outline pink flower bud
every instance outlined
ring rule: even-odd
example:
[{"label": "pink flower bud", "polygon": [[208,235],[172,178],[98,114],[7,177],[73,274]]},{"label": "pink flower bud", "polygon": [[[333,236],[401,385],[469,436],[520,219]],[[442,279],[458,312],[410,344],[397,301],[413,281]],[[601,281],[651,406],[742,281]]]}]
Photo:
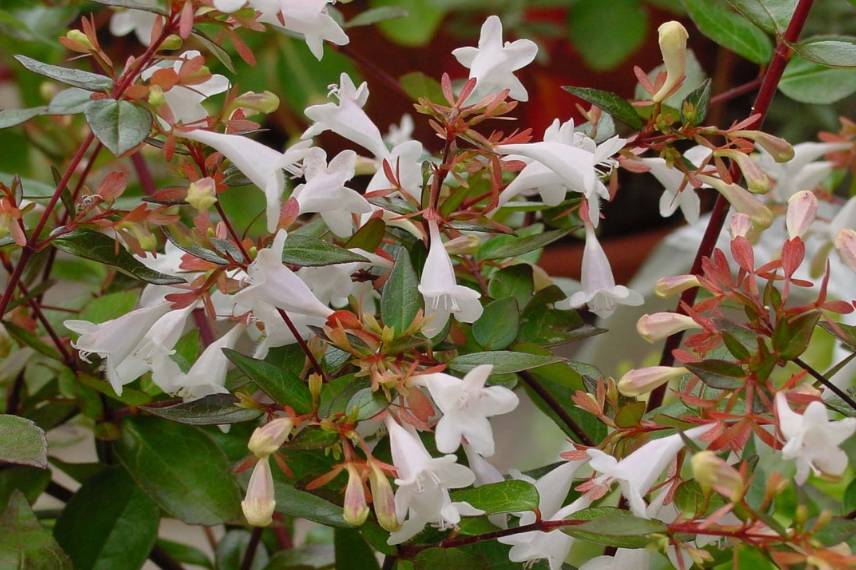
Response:
[{"label": "pink flower bud", "polygon": [[733,502],[740,501],[745,491],[745,485],[740,473],[712,451],[702,451],[692,456],[691,465],[694,477],[704,492],[708,493],[712,489]]},{"label": "pink flower bud", "polygon": [[381,527],[390,532],[398,530],[400,526],[396,513],[393,490],[389,480],[379,466],[374,461],[369,461],[370,470],[369,473],[369,481],[372,497],[372,502],[376,516]]},{"label": "pink flower bud", "polygon": [[856,271],[856,230],[850,229],[843,229],[838,232],[834,239],[834,244],[843,262],[854,271]]},{"label": "pink flower bud", "polygon": [[747,184],[749,191],[756,194],[765,194],[771,189],[771,182],[767,174],[763,172],[756,162],[750,159],[750,157],[743,153],[734,149],[716,151],[714,155],[729,158],[737,164]]},{"label": "pink flower bud", "polygon": [[651,367],[629,370],[619,381],[618,386],[619,392],[627,396],[637,396],[648,393],[658,387],[674,379],[678,379],[688,373],[688,369],[681,367],[655,366]]},{"label": "pink flower bud", "polygon": [[359,471],[355,465],[348,463],[345,467],[348,473],[348,481],[345,492],[343,505],[344,509],[343,516],[346,522],[353,526],[360,526],[365,522],[369,514],[369,509],[366,498],[364,486]]},{"label": "pink flower bud", "polygon": [[191,183],[187,191],[185,201],[195,209],[199,211],[206,211],[217,202],[217,196],[214,178],[206,177]]},{"label": "pink flower bud", "polygon": [[695,275],[689,274],[685,275],[669,276],[660,278],[657,282],[655,288],[655,292],[658,296],[663,298],[682,293],[686,290],[697,287],[701,284]]},{"label": "pink flower bud", "polygon": [[761,131],[753,130],[738,130],[731,133],[732,136],[750,139],[769,153],[776,162],[781,163],[787,162],[793,159],[795,153],[792,145],[783,139]]},{"label": "pink flower bud", "polygon": [[255,429],[248,443],[248,449],[255,455],[260,458],[264,458],[275,452],[281,447],[288,437],[293,427],[293,422],[291,418],[285,417],[281,417],[273,420],[261,427]]},{"label": "pink flower bud", "polygon": [[637,322],[637,333],[648,342],[656,342],[679,332],[691,329],[697,329],[702,328],[691,317],[677,313],[669,312],[660,312],[656,313],[643,315]]},{"label": "pink flower bud", "polygon": [[773,214],[768,208],[744,188],[734,183],[727,183],[718,178],[705,175],[699,175],[698,178],[705,183],[715,188],[722,196],[726,198],[735,210],[750,217],[754,224],[763,229],[769,227],[773,220]]},{"label": "pink flower bud", "polygon": [[262,527],[271,524],[275,506],[273,479],[267,456],[257,462],[250,478],[245,498],[241,503],[244,515],[250,525]]},{"label": "pink flower bud", "polygon": [[736,213],[731,216],[729,226],[729,232],[733,240],[739,237],[746,237],[752,229],[752,220],[748,215],[740,213]]},{"label": "pink flower bud", "polygon": [[818,202],[816,197],[811,191],[801,191],[792,195],[788,200],[788,205],[786,217],[786,225],[790,239],[797,237],[802,237],[809,229],[815,218],[818,206]]},{"label": "pink flower bud", "polygon": [[658,28],[659,35],[658,40],[667,74],[664,83],[652,97],[652,101],[656,103],[663,101],[684,81],[687,56],[687,46],[688,32],[682,24],[676,21],[667,21]]}]

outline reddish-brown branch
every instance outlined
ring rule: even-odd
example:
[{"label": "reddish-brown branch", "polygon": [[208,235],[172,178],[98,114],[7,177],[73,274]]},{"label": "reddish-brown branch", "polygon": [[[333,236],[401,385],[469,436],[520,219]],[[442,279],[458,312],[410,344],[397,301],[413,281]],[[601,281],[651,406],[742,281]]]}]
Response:
[{"label": "reddish-brown branch", "polygon": [[246,263],[251,263],[252,259],[243,244],[233,225],[226,214],[219,200],[215,204],[216,209],[220,217],[232,239],[241,252],[245,259]]},{"label": "reddish-brown branch", "polygon": [[277,311],[301,348],[317,373],[322,377],[323,381],[326,381],[326,376],[320,364],[304,339],[286,312],[282,309],[277,307]]},{"label": "reddish-brown branch", "polygon": [[142,156],[141,152],[137,152],[130,156],[130,159],[137,175],[137,177],[144,192],[148,196],[154,196],[157,190],[154,179],[144,157]]},{"label": "reddish-brown branch", "polygon": [[[746,128],[760,128],[763,124],[783,73],[791,52],[789,45],[797,41],[813,4],[814,0],[799,0],[786,31],[778,42],[775,52],[767,71],[763,78],[750,114],[757,116],[752,125]],[[691,268],[692,273],[698,275],[701,271],[702,260],[711,255],[723,227],[729,208],[729,204],[722,195],[718,195],[706,229]],[[675,360],[673,352],[680,344],[684,333],[680,332],[668,337],[661,356],[660,366],[672,366]],[[699,289],[695,288],[684,291],[674,312],[686,314],[684,307],[692,307]],[[668,386],[664,385],[652,391],[648,403],[647,410],[653,410],[660,406]],[[738,179],[740,172],[733,163],[731,173],[734,180]]]},{"label": "reddish-brown branch", "polygon": [[749,93],[757,89],[762,84],[763,77],[759,77],[755,79],[712,96],[708,105],[716,105],[733,99]]}]

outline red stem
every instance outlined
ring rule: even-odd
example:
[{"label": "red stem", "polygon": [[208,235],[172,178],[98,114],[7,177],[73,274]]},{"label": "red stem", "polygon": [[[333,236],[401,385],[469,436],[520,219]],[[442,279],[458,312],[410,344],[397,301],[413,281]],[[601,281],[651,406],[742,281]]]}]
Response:
[{"label": "red stem", "polygon": [[[779,40],[774,54],[767,71],[762,80],[751,114],[756,114],[757,118],[748,128],[759,128],[763,125],[791,52],[790,44],[797,41],[808,16],[814,0],[799,0],[785,33]],[[717,198],[706,229],[692,264],[691,273],[697,275],[701,273],[702,260],[711,255],[721,232],[729,209],[729,204],[720,193]],[[684,333],[680,332],[668,337],[661,356],[660,366],[672,366],[676,360],[672,352],[679,347]],[[675,312],[686,315],[685,307],[692,307],[699,289],[695,288],[683,292]],[[663,385],[651,392],[647,407],[649,411],[658,408],[662,403],[668,385]],[[733,163],[731,169],[732,178],[738,180],[740,171]]]},{"label": "red stem", "polygon": [[153,196],[156,192],[156,187],[154,179],[149,168],[144,158],[140,152],[135,152],[130,158],[137,175],[138,179],[143,190],[147,196]]}]

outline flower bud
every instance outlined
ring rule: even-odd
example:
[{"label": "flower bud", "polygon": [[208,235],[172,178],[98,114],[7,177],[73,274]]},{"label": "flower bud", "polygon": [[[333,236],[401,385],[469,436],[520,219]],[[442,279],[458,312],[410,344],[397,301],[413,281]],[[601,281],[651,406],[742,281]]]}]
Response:
[{"label": "flower bud", "polygon": [[658,103],[667,98],[684,79],[687,56],[687,46],[688,33],[683,25],[676,21],[669,21],[662,24],[658,29],[659,37],[658,39],[667,75],[664,83],[652,97],[653,102]]},{"label": "flower bud", "polygon": [[67,32],[65,36],[67,40],[75,45],[79,50],[94,50],[95,48],[86,34],[80,30],[72,29]]},{"label": "flower bud", "polygon": [[856,230],[846,228],[839,231],[834,238],[834,245],[844,263],[853,270],[856,271]]},{"label": "flower bud", "polygon": [[781,163],[790,161],[794,156],[794,150],[792,145],[782,138],[774,136],[764,132],[755,130],[741,130],[730,133],[735,137],[747,138],[754,141],[758,145],[768,152],[776,162]]},{"label": "flower bud", "polygon": [[261,427],[255,429],[249,440],[247,447],[256,457],[265,458],[278,450],[284,443],[290,434],[293,427],[293,422],[291,418],[287,417],[281,417],[273,420]]},{"label": "flower bud", "polygon": [[270,114],[277,110],[280,104],[279,98],[273,93],[269,91],[265,91],[261,93],[257,93],[250,91],[239,96],[232,102],[232,109],[243,109],[247,115],[246,110],[257,113]]},{"label": "flower bud", "polygon": [[381,469],[375,462],[370,460],[369,482],[372,496],[373,507],[380,526],[390,532],[396,531],[400,526],[396,513],[393,490],[389,480]]},{"label": "flower bud", "polygon": [[788,200],[788,205],[786,217],[786,225],[790,239],[797,237],[803,237],[810,227],[815,218],[818,206],[818,202],[816,197],[811,191],[799,191],[791,196]]},{"label": "flower bud", "polygon": [[771,188],[771,182],[768,176],[761,169],[758,165],[745,154],[733,149],[725,150],[716,151],[715,155],[729,158],[737,164],[746,182],[749,191],[756,194],[766,194]]},{"label": "flower bud", "polygon": [[152,84],[149,89],[148,103],[153,107],[157,108],[163,105],[166,101],[165,97],[164,92],[161,86],[156,84]]},{"label": "flower bud", "polygon": [[752,229],[752,220],[748,215],[740,213],[736,213],[731,216],[728,229],[732,239],[736,239],[738,237],[742,237],[746,238],[749,233]]},{"label": "flower bud", "polygon": [[253,470],[247,489],[245,499],[240,503],[245,517],[250,525],[259,527],[268,526],[272,521],[272,516],[275,508],[274,485],[268,458],[266,457],[257,462]]},{"label": "flower bud", "polygon": [[712,489],[733,502],[740,501],[745,491],[745,485],[739,472],[711,451],[701,451],[692,456],[691,465],[694,477],[704,492],[708,493]]},{"label": "flower bud", "polygon": [[176,50],[180,49],[183,44],[183,41],[181,37],[175,34],[171,34],[163,41],[159,47],[159,51],[169,51]]},{"label": "flower bud", "polygon": [[349,462],[346,466],[348,474],[348,481],[345,492],[343,507],[343,517],[346,522],[353,526],[360,526],[365,522],[369,514],[369,509],[366,498],[364,486],[358,468]]},{"label": "flower bud", "polygon": [[660,278],[655,285],[655,293],[660,297],[666,298],[673,295],[682,293],[686,290],[697,287],[701,284],[695,275],[689,274],[685,275],[669,276]]},{"label": "flower bud", "polygon": [[644,339],[649,342],[656,342],[679,332],[691,329],[697,329],[702,328],[691,317],[677,313],[669,312],[660,312],[656,313],[643,315],[637,322],[637,332]]},{"label": "flower bud", "polygon": [[618,384],[618,388],[620,393],[626,396],[637,396],[648,393],[660,386],[674,379],[678,379],[688,373],[688,369],[681,367],[655,366],[646,368],[634,369],[629,371],[623,375]]},{"label": "flower bud", "polygon": [[189,186],[185,200],[186,202],[199,211],[206,211],[217,202],[217,198],[215,182],[212,178],[207,177],[194,182]]},{"label": "flower bud", "polygon": [[733,183],[726,183],[720,179],[705,175],[701,175],[697,177],[705,183],[713,187],[724,197],[728,200],[731,205],[737,212],[745,214],[749,216],[755,225],[763,229],[769,227],[773,220],[773,214],[769,209],[749,192],[737,184]]}]

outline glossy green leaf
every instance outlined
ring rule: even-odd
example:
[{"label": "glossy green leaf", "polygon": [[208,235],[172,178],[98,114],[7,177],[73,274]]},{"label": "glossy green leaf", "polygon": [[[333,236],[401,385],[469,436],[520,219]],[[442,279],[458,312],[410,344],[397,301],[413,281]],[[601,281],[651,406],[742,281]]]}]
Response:
[{"label": "glossy green leaf", "polygon": [[47,443],[45,432],[32,421],[25,418],[9,414],[0,414],[0,464],[9,463],[31,466],[41,468],[47,468]]},{"label": "glossy green leaf", "polygon": [[286,515],[311,520],[324,525],[342,528],[350,527],[343,518],[343,511],[341,507],[311,493],[297,489],[293,486],[275,479],[276,511]]},{"label": "glossy green leaf", "polygon": [[152,117],[148,110],[124,100],[106,99],[91,101],[84,110],[87,122],[99,141],[115,155],[119,156],[141,144],[150,133],[152,125]]},{"label": "glossy green leaf", "polygon": [[476,254],[478,260],[489,260],[516,257],[541,248],[565,236],[568,232],[564,230],[553,230],[533,235],[524,236],[502,235],[491,238],[480,247]]},{"label": "glossy green leaf", "polygon": [[807,39],[791,46],[803,59],[828,67],[852,68],[856,67],[856,38],[850,37],[828,37],[821,36]]},{"label": "glossy green leaf", "polygon": [[829,104],[840,100],[856,92],[856,69],[842,68],[831,68],[808,61],[798,56],[794,56],[786,67],[778,88],[788,97],[800,102],[812,104]]},{"label": "glossy green leaf", "polygon": [[777,352],[780,358],[787,360],[794,359],[807,350],[813,333],[821,316],[820,311],[809,311],[788,319],[783,319],[778,322],[773,332],[772,339],[773,350]]},{"label": "glossy green leaf", "polygon": [[666,532],[666,525],[659,520],[638,518],[628,511],[612,507],[594,507],[573,514],[570,518],[576,520],[587,520],[584,524],[562,527],[563,532],[573,537],[582,539],[599,544],[624,548],[642,548],[654,539],[652,535]]},{"label": "glossy green leaf", "polygon": [[113,87],[113,82],[109,77],[77,69],[62,67],[44,63],[22,55],[16,55],[15,58],[26,68],[35,73],[66,84],[85,89],[96,91],[100,91],[109,89]]},{"label": "glossy green leaf", "polygon": [[455,490],[450,493],[454,501],[464,501],[476,508],[484,511],[489,514],[496,513],[512,513],[530,511],[537,509],[539,505],[539,494],[534,485],[526,481],[520,480],[507,480],[471,488]]},{"label": "glossy green leaf", "polygon": [[146,282],[158,285],[167,285],[185,283],[184,279],[164,274],[153,270],[142,264],[113,239],[97,231],[86,229],[79,229],[63,235],[53,240],[52,244],[57,248],[67,253],[108,265],[130,276]]},{"label": "glossy green leaf", "polygon": [[189,524],[212,525],[239,519],[241,494],[227,458],[217,445],[201,429],[153,418],[128,418],[122,425],[121,436],[115,448],[118,458],[141,488],[169,514]]},{"label": "glossy green leaf", "polygon": [[501,350],[512,344],[517,337],[520,323],[520,313],[517,302],[514,298],[508,297],[493,301],[484,307],[482,315],[472,326],[473,337],[484,348],[490,350]]},{"label": "glossy green leaf", "polygon": [[220,61],[227,70],[234,74],[236,71],[229,52],[222,48],[220,45],[204,32],[195,28],[191,35],[197,39],[218,61]]},{"label": "glossy green leaf", "polygon": [[52,359],[61,361],[62,357],[55,347],[42,339],[41,337],[21,327],[10,321],[6,321],[2,323],[7,333],[22,346],[28,346],[40,353]]},{"label": "glossy green leaf", "polygon": [[719,0],[683,0],[684,5],[693,21],[703,34],[718,44],[759,65],[766,65],[772,56],[773,46],[766,34],[751,22],[740,15],[730,10],[727,5]]},{"label": "glossy green leaf", "polygon": [[[244,570],[243,563],[251,538],[251,532],[243,529],[234,529],[228,531],[217,544],[215,565],[218,570]],[[263,542],[258,545],[251,565],[248,570],[261,570],[266,568],[269,558],[267,550]]]},{"label": "glossy green leaf", "polygon": [[399,82],[402,88],[414,101],[424,98],[435,103],[448,104],[443,94],[441,85],[437,80],[421,72],[415,71],[403,75],[399,78]]},{"label": "glossy green leaf", "polygon": [[44,491],[51,480],[51,471],[23,465],[3,465],[0,469],[0,505],[6,505],[15,490],[22,492],[30,504],[34,503]]},{"label": "glossy green leaf", "polygon": [[455,358],[447,364],[454,370],[465,373],[482,364],[493,364],[493,374],[506,374],[535,368],[562,361],[560,357],[508,351],[488,351],[462,355]]},{"label": "glossy green leaf", "polygon": [[321,239],[298,234],[291,234],[286,238],[283,253],[283,262],[300,266],[325,266],[335,264],[358,262],[369,262],[366,258],[360,255]]},{"label": "glossy green leaf", "polygon": [[238,423],[254,420],[261,415],[261,410],[237,406],[239,400],[231,394],[213,394],[199,399],[168,406],[143,406],[144,410],[150,414],[171,421],[191,425],[218,425]]},{"label": "glossy green leaf", "polygon": [[177,562],[190,565],[199,566],[205,568],[213,569],[213,564],[207,555],[196,547],[162,538],[157,540],[157,546],[171,558]]},{"label": "glossy green leaf", "polygon": [[159,508],[134,482],[126,472],[119,468],[108,468],[89,480],[78,490],[67,504],[56,524],[54,534],[58,542],[72,559],[76,570],[135,570],[142,566],[156,540],[160,516]]},{"label": "glossy green leaf", "polygon": [[389,20],[393,20],[406,17],[408,14],[407,10],[401,7],[389,5],[391,6],[381,6],[369,9],[361,12],[346,23],[345,27],[350,28],[355,27],[368,26]]},{"label": "glossy green leaf", "polygon": [[534,290],[534,277],[532,265],[527,264],[516,264],[509,267],[502,268],[491,277],[488,288],[488,292],[491,298],[495,299],[499,299],[507,297],[512,297],[516,299],[519,307],[525,307],[531,298]]},{"label": "glossy green leaf", "polygon": [[635,109],[628,101],[614,93],[602,90],[584,87],[564,86],[564,89],[579,98],[589,103],[598,107],[610,115],[615,119],[625,124],[633,129],[639,129],[643,126],[644,122]]},{"label": "glossy green leaf", "polygon": [[682,103],[681,108],[681,119],[683,123],[695,126],[701,124],[704,120],[706,116],[710,100],[711,92],[711,79],[706,79],[700,86],[689,93]]},{"label": "glossy green leaf", "polygon": [[413,566],[414,570],[477,570],[486,569],[490,567],[484,565],[478,556],[465,550],[458,548],[429,548],[419,553],[413,560]]},{"label": "glossy green leaf", "polygon": [[28,570],[72,570],[72,562],[47,530],[42,527],[23,495],[18,491],[14,491],[7,505],[0,515],[0,568]]},{"label": "glossy green leaf", "polygon": [[[568,11],[568,28],[573,46],[582,56],[590,68],[600,71],[612,69],[619,65],[641,46],[645,38],[648,27],[647,13],[639,0],[613,0],[606,2],[599,0],[579,0]],[[606,35],[602,30],[611,30]]]},{"label": "glossy green leaf", "polygon": [[287,441],[284,447],[288,449],[308,450],[309,449],[322,449],[338,442],[339,438],[338,433],[334,431],[329,431],[321,428],[309,427],[303,429],[294,437]]},{"label": "glossy green leaf", "polygon": [[363,538],[357,529],[336,528],[334,532],[334,545],[336,564],[336,570],[380,570],[380,566],[377,561],[372,550]]},{"label": "glossy green leaf", "polygon": [[263,391],[280,404],[287,404],[299,413],[309,413],[312,409],[312,396],[306,383],[287,369],[275,366],[265,361],[252,358],[230,349],[223,349],[224,354],[235,364],[237,368],[252,380]]},{"label": "glossy green leaf", "polygon": [[402,332],[411,326],[418,312],[422,307],[422,296],[417,289],[419,281],[406,248],[400,248],[398,252],[394,266],[389,278],[384,286],[381,299],[381,315],[384,324],[394,328],[395,336],[400,336]]},{"label": "glossy green leaf", "polygon": [[387,6],[394,6],[407,12],[407,17],[384,21],[379,23],[379,29],[387,38],[400,45],[412,47],[424,46],[431,40],[445,13],[445,9],[434,0],[371,0],[369,4],[372,8]]},{"label": "glossy green leaf", "polygon": [[22,109],[5,109],[0,112],[0,129],[12,127],[23,123],[35,117],[46,113],[48,107],[44,106]]},{"label": "glossy green leaf", "polygon": [[798,0],[728,0],[729,4],[759,27],[772,34],[782,35],[786,30]]},{"label": "glossy green leaf", "polygon": [[360,390],[354,394],[348,402],[345,411],[348,416],[354,417],[359,421],[366,420],[374,417],[388,407],[391,404],[382,391],[374,391],[369,387]]},{"label": "glossy green leaf", "polygon": [[686,368],[692,373],[699,377],[704,383],[713,388],[727,390],[731,390],[739,388],[745,383],[746,373],[740,365],[722,360],[710,359],[699,362],[686,364]]}]

